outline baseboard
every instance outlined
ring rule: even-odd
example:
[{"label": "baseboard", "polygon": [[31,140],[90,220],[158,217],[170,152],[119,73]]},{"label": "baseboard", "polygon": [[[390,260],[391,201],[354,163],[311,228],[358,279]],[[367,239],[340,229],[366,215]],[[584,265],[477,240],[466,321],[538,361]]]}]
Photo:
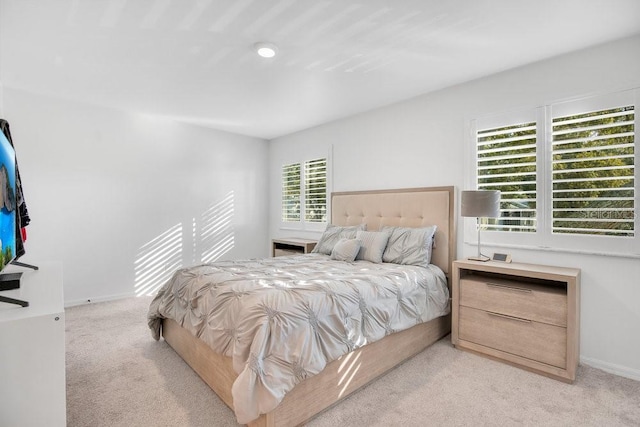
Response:
[{"label": "baseboard", "polygon": [[110,301],[122,299],[137,296],[133,291],[129,293],[119,294],[107,296],[77,300],[65,301],[64,306],[66,308],[81,305],[93,303]]},{"label": "baseboard", "polygon": [[611,363],[596,359],[585,357],[581,357],[580,362],[591,367],[597,368],[610,373],[620,376],[638,381],[640,381],[640,370],[629,368],[624,366]]}]

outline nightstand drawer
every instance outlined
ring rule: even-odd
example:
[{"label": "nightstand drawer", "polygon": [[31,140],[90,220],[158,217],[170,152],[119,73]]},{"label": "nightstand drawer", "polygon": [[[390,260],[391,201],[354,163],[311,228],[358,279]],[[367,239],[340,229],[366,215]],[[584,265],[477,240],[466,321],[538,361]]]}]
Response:
[{"label": "nightstand drawer", "polygon": [[567,332],[566,328],[507,316],[466,307],[460,307],[459,320],[459,339],[468,341],[478,344],[561,368],[566,368],[566,356]]},{"label": "nightstand drawer", "polygon": [[566,288],[539,285],[479,276],[471,278],[460,279],[460,305],[487,311],[563,327],[567,327],[567,299]]}]

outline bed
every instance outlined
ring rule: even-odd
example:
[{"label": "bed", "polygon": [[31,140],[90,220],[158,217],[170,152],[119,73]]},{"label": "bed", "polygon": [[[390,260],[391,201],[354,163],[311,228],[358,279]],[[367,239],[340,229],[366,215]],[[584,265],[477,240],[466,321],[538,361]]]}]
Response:
[{"label": "bed", "polygon": [[[367,231],[414,228],[421,230],[435,226],[434,244],[431,250],[431,265],[420,267],[382,263],[332,261],[328,255],[316,254],[260,260],[231,261],[182,269],[172,279],[173,285],[162,289],[150,307],[149,322],[158,339],[160,329],[165,340],[236,413],[238,420],[253,426],[290,426],[299,425],[448,334],[451,328],[446,280],[455,254],[454,187],[332,193],[331,201],[331,224],[342,230],[365,226]],[[293,315],[280,309],[289,305],[289,295],[307,294],[308,288],[314,288],[321,275],[329,278],[322,282],[322,293],[332,302],[344,297],[334,310],[345,317],[336,320],[337,314],[332,311],[322,317],[322,323],[315,317],[328,303],[304,299],[308,311],[293,308]],[[215,319],[223,310],[203,295],[213,293],[229,307],[224,307],[225,319],[239,317],[230,324],[242,326],[236,328]],[[397,297],[398,308],[393,312],[377,301]],[[310,324],[308,337],[293,326],[300,318]],[[408,299],[423,288],[428,288],[426,302]],[[199,282],[207,283],[211,280],[233,284],[228,288],[216,285],[196,286]],[[354,307],[372,314],[358,319],[349,313]],[[275,343],[279,335],[292,335],[298,337],[293,342]],[[335,323],[344,333],[325,327],[326,322]],[[254,319],[259,311],[261,317],[256,327],[246,319]],[[365,338],[353,335],[351,330],[364,330]],[[406,280],[419,276],[420,286]],[[250,330],[252,341],[246,343]],[[303,363],[300,354],[306,355]]]}]

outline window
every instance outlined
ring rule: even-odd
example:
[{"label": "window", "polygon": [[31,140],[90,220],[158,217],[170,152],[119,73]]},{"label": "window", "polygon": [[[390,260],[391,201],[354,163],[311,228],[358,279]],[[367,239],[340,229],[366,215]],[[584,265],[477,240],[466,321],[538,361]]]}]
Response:
[{"label": "window", "polygon": [[282,169],[282,222],[296,222],[300,221],[301,190],[301,182],[300,177],[301,171],[299,163],[284,165]]},{"label": "window", "polygon": [[499,244],[529,245],[573,250],[640,254],[640,239],[635,231],[639,223],[636,213],[638,198],[635,165],[638,155],[635,149],[635,132],[637,100],[637,89],[610,95],[551,105],[530,110],[472,120],[474,174],[468,185],[480,189],[501,190],[501,217],[494,219],[485,219],[484,229],[493,233],[483,234],[490,243]]},{"label": "window", "polygon": [[489,219],[486,229],[490,230],[524,232],[536,232],[536,197],[537,193],[536,174],[536,122],[530,122],[481,130],[477,131],[477,188],[483,190],[501,190],[501,219]]},{"label": "window", "polygon": [[327,202],[326,183],[326,159],[322,158],[305,162],[305,222],[317,222],[326,223]]},{"label": "window", "polygon": [[327,158],[318,158],[301,163],[285,164],[282,169],[282,222],[287,226],[293,226],[298,224],[309,223],[325,224],[327,220]]},{"label": "window", "polygon": [[621,236],[634,237],[635,190],[634,185],[634,105],[628,105],[617,108],[552,118],[552,233],[564,233]]}]

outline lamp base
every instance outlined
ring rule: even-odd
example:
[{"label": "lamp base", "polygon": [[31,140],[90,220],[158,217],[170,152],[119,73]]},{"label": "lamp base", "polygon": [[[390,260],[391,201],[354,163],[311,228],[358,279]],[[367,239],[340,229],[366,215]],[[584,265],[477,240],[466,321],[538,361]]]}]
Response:
[{"label": "lamp base", "polygon": [[467,258],[468,260],[485,262],[490,260],[491,258],[487,256],[482,255],[478,257],[469,257]]}]

